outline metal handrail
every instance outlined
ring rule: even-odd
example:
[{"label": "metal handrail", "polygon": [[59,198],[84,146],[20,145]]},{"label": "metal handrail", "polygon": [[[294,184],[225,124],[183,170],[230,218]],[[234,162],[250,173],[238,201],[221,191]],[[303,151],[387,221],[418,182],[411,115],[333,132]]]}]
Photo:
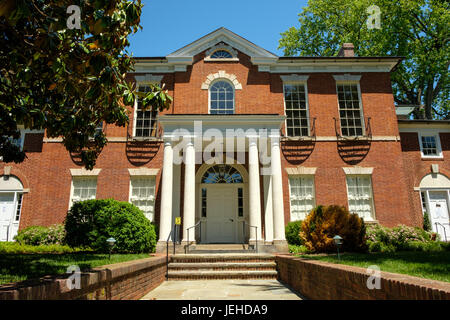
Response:
[{"label": "metal handrail", "polygon": [[[200,229],[199,227],[200,233],[200,242],[201,240],[201,220],[200,220],[193,226],[189,227],[186,229],[187,233],[187,243],[185,248],[185,252],[186,254],[189,253],[189,248],[190,244],[189,237],[189,230],[193,228],[194,228],[194,232],[197,226],[200,225]],[[194,237],[195,239],[195,234]]]},{"label": "metal handrail", "polygon": [[372,138],[372,131],[370,123],[371,117],[367,117],[367,122],[365,122],[365,134],[360,136],[342,136],[340,132],[339,132],[341,128],[339,124],[339,129],[338,131],[338,126],[337,124],[339,119],[335,117],[333,117],[335,125],[335,133],[338,140],[345,140],[349,141],[356,140],[363,140],[367,139],[371,140]]},{"label": "metal handrail", "polygon": [[285,140],[315,140],[316,136],[316,128],[315,130],[316,117],[304,117],[300,119],[307,119],[308,123],[308,127],[309,133],[307,136],[288,136],[287,133],[287,128],[286,130],[286,134],[283,133],[281,129],[280,130],[280,137]]},{"label": "metal handrail", "polygon": [[257,239],[258,231],[257,233],[258,228],[257,226],[253,226],[248,223],[244,220],[242,221],[243,223],[243,245],[245,245],[246,228],[245,227],[246,223],[249,227],[255,228],[255,252],[258,253],[258,237]]},{"label": "metal handrail", "polygon": [[435,222],[436,228],[436,232],[438,232],[438,228],[437,227],[438,225],[442,227],[444,231],[444,237],[446,242],[447,242],[446,229],[444,225],[438,222]]},{"label": "metal handrail", "polygon": [[169,244],[171,236],[173,235],[172,241],[173,243],[173,253],[175,256],[176,243],[175,241],[176,235],[174,232],[176,225],[174,225],[174,227],[170,232],[166,241],[166,279],[168,279],[168,271],[169,257],[168,259],[169,253]]}]

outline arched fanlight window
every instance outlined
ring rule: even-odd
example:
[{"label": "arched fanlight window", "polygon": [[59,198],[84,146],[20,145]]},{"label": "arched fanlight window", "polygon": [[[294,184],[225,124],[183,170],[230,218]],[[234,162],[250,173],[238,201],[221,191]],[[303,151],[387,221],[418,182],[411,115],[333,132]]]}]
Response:
[{"label": "arched fanlight window", "polygon": [[210,114],[234,114],[234,89],[232,85],[227,81],[216,81],[210,88]]},{"label": "arched fanlight window", "polygon": [[241,174],[233,166],[223,164],[219,164],[211,167],[205,172],[202,178],[201,182],[209,184],[220,183],[243,183],[243,179]]},{"label": "arched fanlight window", "polygon": [[210,58],[215,59],[229,58],[233,58],[232,54],[229,52],[225,50],[217,50],[211,54]]}]

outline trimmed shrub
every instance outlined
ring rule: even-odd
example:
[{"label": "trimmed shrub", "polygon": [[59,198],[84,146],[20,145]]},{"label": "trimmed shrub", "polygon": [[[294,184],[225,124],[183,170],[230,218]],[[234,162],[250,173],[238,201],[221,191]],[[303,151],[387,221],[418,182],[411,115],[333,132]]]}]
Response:
[{"label": "trimmed shrub", "polygon": [[366,251],[365,234],[365,225],[363,220],[356,214],[352,214],[344,207],[331,205],[333,206],[319,206],[313,209],[302,223],[300,235],[307,249],[312,252],[336,252],[336,246],[332,237],[338,235],[343,238],[343,244],[342,249],[345,251]]},{"label": "trimmed shrub", "polygon": [[297,245],[299,246],[303,244],[303,242],[301,238],[300,239],[300,234],[302,221],[300,220],[298,221],[293,221],[288,223],[285,228],[285,232],[287,243],[293,245]]},{"label": "trimmed shrub", "polygon": [[64,225],[54,225],[49,227],[39,226],[31,226],[19,231],[15,238],[14,238],[18,243],[26,245],[36,245],[34,246],[43,245],[60,245],[64,244],[65,232]]},{"label": "trimmed shrub", "polygon": [[154,252],[156,244],[156,236],[154,227],[139,208],[127,202],[122,202],[111,199],[105,200],[88,200],[75,203],[69,211],[65,221],[66,237],[67,244],[73,247],[89,247],[99,252],[109,252],[109,247],[106,240],[111,237],[115,238],[116,242],[113,251],[120,253],[131,253]]}]

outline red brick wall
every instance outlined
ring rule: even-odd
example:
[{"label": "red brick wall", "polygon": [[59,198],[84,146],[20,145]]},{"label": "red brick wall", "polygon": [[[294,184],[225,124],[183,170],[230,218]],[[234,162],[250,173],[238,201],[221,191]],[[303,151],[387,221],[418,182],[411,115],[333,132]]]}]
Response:
[{"label": "red brick wall", "polygon": [[431,164],[439,164],[439,172],[450,178],[450,156],[450,133],[440,133],[440,139],[443,155],[443,159],[422,159],[421,156],[418,133],[416,132],[400,132],[401,140],[402,154],[405,171],[408,172],[407,181],[410,201],[416,222],[417,225],[422,225],[422,206],[419,191],[414,191],[414,187],[419,187],[420,183],[424,176],[431,173]]},{"label": "red brick wall", "polygon": [[366,269],[364,268],[343,265],[286,256],[277,256],[276,260],[278,272],[278,276],[281,282],[285,283],[306,298],[316,300],[433,300],[450,300],[450,284],[446,282],[431,280],[399,274],[381,272],[380,289],[367,289],[367,280],[371,274],[366,273]]},{"label": "red brick wall", "polygon": [[40,280],[30,280],[12,284],[0,285],[0,300],[85,300],[136,300],[141,298],[147,293],[157,287],[165,281],[166,267],[166,257],[151,257],[153,258],[143,259],[94,268],[91,272],[81,272],[80,289],[69,289],[66,283],[68,275],[52,276],[48,276]]},{"label": "red brick wall", "polygon": [[[195,56],[193,65],[187,67],[187,72],[177,72],[173,74],[163,74],[162,81],[175,101],[170,108],[162,113],[183,114],[208,114],[208,90],[202,90],[201,85],[209,75],[222,70],[229,74],[234,74],[242,85],[242,90],[236,90],[236,114],[284,114],[283,91],[280,75],[261,72],[251,62],[248,56],[239,52],[239,62],[204,62],[204,52]],[[46,143],[42,147],[42,152],[27,154],[28,158],[21,164],[0,164],[0,169],[6,165],[13,167],[12,174],[17,175],[30,190],[24,197],[20,228],[32,225],[47,225],[63,222],[69,204],[71,181],[70,168],[82,168],[59,143]],[[372,179],[374,195],[376,218],[381,223],[392,227],[400,223],[418,225],[418,220],[412,216],[410,205],[410,188],[406,179],[400,141],[378,142],[373,141],[360,156],[359,166],[374,168]],[[344,161],[348,159],[338,152],[338,142],[318,142],[306,152],[302,151],[304,143],[294,143],[294,152],[287,156],[286,144],[282,149],[283,182],[286,222],[290,220],[288,177],[284,168],[298,166],[317,167],[315,184],[317,204],[336,204],[347,205],[347,194],[345,177],[342,167],[352,166]],[[113,198],[127,202],[129,194],[129,168],[145,167],[162,169],[163,145],[158,143],[143,147],[133,146],[124,142],[109,142],[98,159],[96,167],[102,169],[98,177],[97,198]],[[363,73],[360,81],[364,118],[371,117],[372,135],[377,136],[398,136],[398,130],[394,107],[389,73]],[[307,82],[310,117],[316,117],[316,136],[335,136],[334,118],[339,116],[335,81],[331,73],[311,74]],[[125,138],[127,130],[131,134],[131,128],[106,125],[106,136]],[[160,187],[161,169],[156,180],[156,224],[159,220]],[[131,149],[145,151],[145,159],[134,159]],[[134,123],[132,107],[128,107],[130,114],[130,124]],[[128,79],[133,82],[134,76],[129,74]]]}]

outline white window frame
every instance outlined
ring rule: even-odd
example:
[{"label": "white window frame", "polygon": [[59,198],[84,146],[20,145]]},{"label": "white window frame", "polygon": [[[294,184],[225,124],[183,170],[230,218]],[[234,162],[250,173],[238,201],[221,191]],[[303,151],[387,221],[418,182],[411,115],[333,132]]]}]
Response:
[{"label": "white window frame", "polygon": [[[133,127],[132,134],[133,138],[141,139],[150,138],[151,138],[151,136],[147,137],[136,137],[136,125],[137,117],[138,101],[138,97],[135,98],[133,109]],[[156,85],[161,86],[161,82],[155,81],[137,81],[136,84],[136,91],[138,91],[140,86],[147,86]],[[158,127],[158,120],[154,120],[157,121],[157,129]],[[158,110],[157,113],[157,117],[159,113],[159,111]]]},{"label": "white window frame", "polygon": [[73,175],[71,181],[71,186],[69,204],[69,211],[70,209],[74,203],[73,199],[74,195],[74,179],[95,179],[95,183],[96,187],[95,192],[95,199],[97,198],[98,184],[98,176],[96,175]]},{"label": "white window frame", "polygon": [[[290,217],[290,221],[299,221],[297,220],[292,220],[293,215],[292,214],[292,206],[291,201],[292,197],[291,184],[291,178],[303,178],[301,177],[310,178],[312,181],[312,187],[313,209],[316,205],[316,198],[315,175],[311,174],[292,174],[288,175],[289,195],[289,205],[290,211],[289,209]],[[304,219],[303,220],[306,218],[307,214],[306,214]]]},{"label": "white window frame", "polygon": [[233,113],[229,114],[222,114],[216,113],[212,115],[232,115],[236,114],[236,107],[235,103],[236,97],[236,89],[233,83],[229,80],[225,78],[217,78],[219,79],[215,79],[209,86],[208,91],[208,114],[211,114],[211,89],[214,84],[218,82],[225,82],[229,83],[232,88],[233,92]]},{"label": "white window frame", "polygon": [[364,222],[372,222],[377,221],[376,218],[375,206],[374,201],[374,196],[373,187],[372,174],[346,174],[346,178],[347,198],[347,202],[350,213],[355,213],[362,218],[358,213],[350,211],[349,187],[347,178],[350,177],[369,177],[371,196],[370,194],[371,200],[370,202],[371,206],[371,219],[367,221],[364,217]]},{"label": "white window frame", "polygon": [[286,108],[285,89],[285,85],[303,85],[305,90],[305,96],[306,112],[307,122],[308,132],[308,136],[311,136],[311,126],[310,119],[309,98],[307,82],[307,79],[299,81],[283,81],[283,93],[284,113],[285,117],[286,115],[285,124],[285,132],[286,136],[289,136],[288,132],[287,119]]},{"label": "white window frame", "polygon": [[[365,120],[362,102],[362,96],[360,86],[360,81],[358,80],[336,80],[336,88],[335,86],[336,92],[337,105],[338,109],[339,123],[340,132],[341,136],[345,137],[356,137],[365,136],[366,132],[365,124]],[[362,135],[350,136],[348,135],[344,136],[342,133],[342,125],[340,111],[338,88],[339,85],[356,85],[357,87],[359,103],[359,107],[361,119]]]},{"label": "white window frame", "polygon": [[153,213],[152,219],[149,219],[145,214],[145,212],[143,212],[147,219],[148,219],[153,223],[155,219],[156,213],[155,214],[156,202],[156,176],[154,175],[130,175],[129,188],[129,195],[128,202],[132,204],[133,204],[132,199],[132,193],[133,189],[132,180],[135,179],[141,179],[143,178],[148,179],[152,179],[154,182],[154,187],[153,185],[154,190],[153,199],[151,199],[153,202]]},{"label": "white window frame", "polygon": [[[419,142],[421,155],[421,158],[428,159],[441,159],[443,158],[443,154],[440,141],[440,137],[439,132],[438,130],[430,129],[423,129],[418,131],[417,130]],[[436,149],[437,155],[426,155],[423,153],[422,136],[434,136],[436,141]]]}]

